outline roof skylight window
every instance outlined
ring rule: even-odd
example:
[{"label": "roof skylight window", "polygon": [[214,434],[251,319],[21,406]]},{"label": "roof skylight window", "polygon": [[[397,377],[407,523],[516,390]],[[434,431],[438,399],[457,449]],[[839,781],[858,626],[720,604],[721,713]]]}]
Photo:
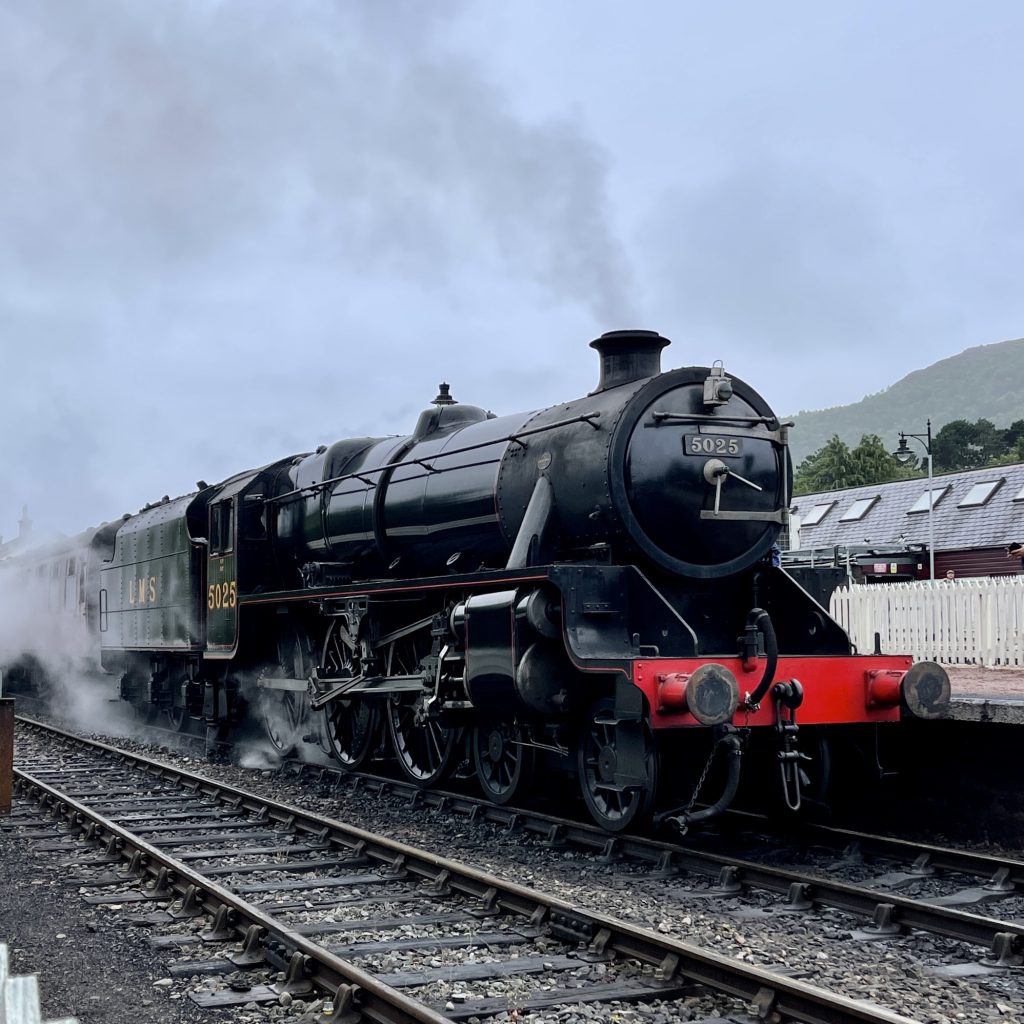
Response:
[{"label": "roof skylight window", "polygon": [[854,522],[863,519],[869,511],[879,499],[880,495],[877,494],[872,496],[855,500],[840,518],[840,522]]},{"label": "roof skylight window", "polygon": [[935,487],[930,491],[923,491],[914,504],[908,509],[907,514],[926,513],[929,509],[929,494],[931,498],[930,508],[934,509],[950,489],[949,484],[942,487]]},{"label": "roof skylight window", "polygon": [[799,524],[803,527],[816,525],[822,521],[835,504],[835,501],[817,504],[811,507],[807,514]]},{"label": "roof skylight window", "polygon": [[983,506],[988,502],[1004,481],[1002,478],[997,480],[980,482],[973,485],[961,501],[958,507],[962,508]]}]

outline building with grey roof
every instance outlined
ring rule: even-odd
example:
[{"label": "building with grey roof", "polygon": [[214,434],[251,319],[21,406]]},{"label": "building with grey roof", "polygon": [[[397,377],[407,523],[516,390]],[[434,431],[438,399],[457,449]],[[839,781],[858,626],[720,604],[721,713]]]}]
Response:
[{"label": "building with grey roof", "polygon": [[[793,497],[788,547],[783,562],[791,565],[828,563],[846,565],[853,577],[868,582],[928,578],[928,479],[916,478]],[[950,569],[959,577],[1005,575],[1022,571],[1021,559],[1006,557],[1006,546],[1024,542],[1024,463],[938,475],[933,479],[933,521],[936,577],[943,578]]]},{"label": "building with grey roof", "polygon": [[21,518],[18,522],[19,532],[17,537],[5,543],[0,535],[0,558],[4,558],[28,547],[32,539],[32,522],[28,515],[27,505],[23,505]]}]

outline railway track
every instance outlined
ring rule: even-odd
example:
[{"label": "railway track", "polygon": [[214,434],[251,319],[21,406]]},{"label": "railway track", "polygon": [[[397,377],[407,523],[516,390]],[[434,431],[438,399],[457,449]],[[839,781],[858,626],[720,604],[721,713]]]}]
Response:
[{"label": "railway track", "polygon": [[[513,1008],[522,1014],[581,1001],[601,1005],[698,1000],[706,1017],[734,1015],[740,1002],[767,1020],[861,1024],[906,1021],[890,1012],[581,907],[425,851],[141,757],[39,725],[20,724],[17,790],[47,810],[53,826],[32,830],[24,807],[16,821],[43,850],[69,855],[67,875],[95,904],[168,908],[148,915],[153,926],[168,926],[153,942],[176,950],[199,946],[209,953],[181,968],[207,980],[189,995],[202,1006],[221,1007],[330,995],[334,1019],[405,1021],[478,1019]],[[424,962],[423,950],[443,953]]]},{"label": "railway track", "polygon": [[[964,976],[1018,968],[1024,960],[1024,921],[1018,919],[1022,908],[1012,907],[1008,918],[995,918],[959,909],[1004,901],[1024,903],[1024,861],[822,826],[804,826],[781,830],[766,819],[740,813],[727,816],[725,834],[695,834],[686,845],[643,836],[613,836],[585,822],[521,808],[501,807],[459,792],[420,789],[399,780],[369,775],[356,776],[294,762],[289,767],[296,777],[313,777],[333,791],[342,786],[365,789],[378,798],[388,795],[397,801],[428,807],[543,838],[547,843],[591,852],[605,862],[645,864],[660,876],[685,875],[709,880],[704,895],[725,900],[757,892],[784,897],[777,910],[790,913],[831,907],[857,916],[864,922],[853,934],[868,941],[918,930],[980,947],[981,961],[948,965],[949,975]],[[810,853],[817,866],[802,870],[770,863],[770,859],[807,860]],[[899,888],[927,883],[930,891],[919,898],[899,896]],[[856,885],[835,875],[862,876]]]},{"label": "railway track", "polygon": [[[367,788],[375,796],[495,824],[505,830],[542,837],[546,843],[596,853],[602,861],[648,865],[658,876],[687,875],[709,879],[702,896],[728,900],[760,893],[784,897],[773,909],[785,914],[831,907],[854,915],[860,920],[853,936],[869,942],[918,930],[980,947],[977,960],[951,962],[939,970],[956,978],[1012,970],[1024,962],[1024,861],[838,828],[789,822],[781,825],[767,818],[742,812],[728,812],[714,833],[695,833],[687,843],[665,842],[642,836],[612,836],[588,822],[526,808],[500,807],[463,791],[423,790],[404,780],[286,759],[279,768],[283,774],[312,780],[332,794],[342,788]],[[203,736],[157,729],[156,735],[210,753],[209,743]],[[1005,918],[999,918],[958,909],[1006,902],[1009,908]],[[777,866],[779,860],[812,862],[805,870]],[[912,898],[898,895],[906,886],[924,890]]]}]

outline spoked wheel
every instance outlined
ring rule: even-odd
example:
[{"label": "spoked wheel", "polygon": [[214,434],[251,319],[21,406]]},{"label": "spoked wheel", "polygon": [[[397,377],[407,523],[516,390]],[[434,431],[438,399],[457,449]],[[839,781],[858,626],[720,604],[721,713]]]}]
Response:
[{"label": "spoked wheel", "polygon": [[456,730],[444,727],[435,721],[429,720],[419,725],[415,719],[415,704],[394,696],[387,702],[389,731],[393,751],[402,770],[413,783],[424,788],[434,785],[443,779],[453,766]]},{"label": "spoked wheel", "polygon": [[618,746],[615,724],[609,720],[613,717],[614,702],[608,698],[596,702],[587,714],[578,744],[577,761],[582,794],[592,817],[603,828],[614,833],[643,824],[653,808],[657,778],[657,760],[653,737],[646,723],[638,723],[641,733],[639,757],[643,762],[634,766],[636,775],[646,774],[646,782],[625,788],[614,781],[622,758],[629,755]]},{"label": "spoked wheel", "polygon": [[[260,693],[259,705],[266,736],[277,753],[283,756],[293,753],[301,741],[309,711],[304,693],[290,690],[262,689]],[[309,677],[311,665],[309,646],[304,633],[290,623],[284,622],[276,640],[277,655],[276,664],[270,667],[269,675],[305,681]]]},{"label": "spoked wheel", "polygon": [[347,770],[357,770],[369,760],[374,751],[379,722],[379,713],[368,701],[337,699],[324,709],[326,737],[329,753]]},{"label": "spoked wheel", "polygon": [[[392,749],[404,774],[415,784],[425,788],[442,780],[452,768],[456,749],[456,730],[429,719],[421,723],[416,720],[416,702],[412,695],[396,694],[387,701],[387,720]],[[386,675],[415,675],[422,659],[416,636],[408,636],[394,642],[388,649],[386,661]]]},{"label": "spoked wheel", "polygon": [[[325,706],[323,723],[327,752],[348,770],[357,770],[373,755],[379,729],[379,712],[369,701],[356,697],[351,699],[338,698]],[[353,653],[343,639],[339,620],[335,620],[328,631],[323,652],[321,673],[325,678],[340,679],[356,676],[357,668]]]},{"label": "spoked wheel", "polygon": [[522,728],[512,722],[502,721],[478,727],[473,730],[472,745],[473,764],[478,781],[485,796],[493,802],[502,805],[521,798],[529,789],[533,781],[535,764],[535,749],[522,742],[525,738]]},{"label": "spoked wheel", "polygon": [[305,710],[301,705],[302,695],[294,692],[269,690],[261,692],[260,703],[265,734],[273,747],[283,757],[293,752],[299,739],[300,727]]}]

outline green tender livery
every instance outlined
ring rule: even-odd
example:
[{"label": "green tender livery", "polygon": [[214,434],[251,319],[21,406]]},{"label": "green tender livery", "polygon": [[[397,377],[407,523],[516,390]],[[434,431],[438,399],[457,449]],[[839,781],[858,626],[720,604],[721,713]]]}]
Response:
[{"label": "green tender livery", "polygon": [[102,649],[161,649],[180,651],[200,650],[204,643],[204,616],[199,600],[202,593],[203,547],[192,539],[188,525],[190,509],[198,496],[193,494],[149,508],[126,521],[117,533],[112,560],[100,570],[100,632]]}]

